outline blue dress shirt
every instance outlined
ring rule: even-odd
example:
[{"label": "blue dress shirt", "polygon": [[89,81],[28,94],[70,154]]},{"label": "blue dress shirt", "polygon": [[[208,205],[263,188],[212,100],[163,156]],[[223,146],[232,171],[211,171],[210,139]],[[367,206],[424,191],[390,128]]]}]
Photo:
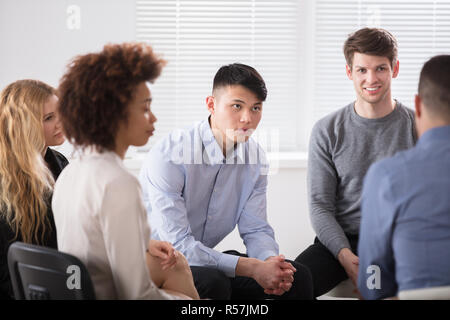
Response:
[{"label": "blue dress shirt", "polygon": [[[379,299],[397,295],[398,291],[430,287],[450,285],[450,125],[432,129],[424,133],[414,148],[398,153],[392,158],[385,159],[372,165],[365,178],[362,197],[362,217],[358,250],[359,262],[358,289],[365,299]],[[377,271],[372,266],[379,267],[379,288],[375,288]]]},{"label": "blue dress shirt", "polygon": [[212,249],[237,226],[246,247],[248,256],[264,260],[269,257],[278,255],[278,246],[274,238],[274,233],[267,221],[266,213],[267,163],[264,152],[251,137],[247,142],[239,144],[225,157],[211,130],[208,118],[188,129],[175,131],[155,145],[148,154],[139,176],[143,191],[143,198],[147,211],[153,238],[171,242],[175,248],[184,254],[190,265],[216,268],[224,272],[227,276],[234,277],[238,256],[222,253]]}]

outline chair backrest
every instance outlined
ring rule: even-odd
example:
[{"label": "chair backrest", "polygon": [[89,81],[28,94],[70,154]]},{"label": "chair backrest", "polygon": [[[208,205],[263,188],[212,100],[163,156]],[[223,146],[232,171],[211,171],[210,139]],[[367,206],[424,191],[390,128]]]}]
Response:
[{"label": "chair backrest", "polygon": [[400,291],[398,294],[399,300],[450,300],[450,286],[442,286],[438,287],[435,287],[416,289]]},{"label": "chair backrest", "polygon": [[78,258],[51,248],[18,242],[14,242],[10,247],[8,251],[8,266],[15,298],[19,300],[76,300],[95,299],[95,294],[89,274],[86,268]]}]

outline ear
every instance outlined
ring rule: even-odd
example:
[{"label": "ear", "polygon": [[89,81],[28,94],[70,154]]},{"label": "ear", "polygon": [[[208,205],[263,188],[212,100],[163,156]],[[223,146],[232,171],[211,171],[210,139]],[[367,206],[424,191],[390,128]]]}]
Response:
[{"label": "ear", "polygon": [[416,94],[415,97],[415,118],[417,119],[421,119],[423,110],[422,109],[422,105],[420,96]]},{"label": "ear", "polygon": [[398,59],[394,65],[393,70],[393,74],[392,78],[396,78],[398,76],[399,70],[399,61]]},{"label": "ear", "polygon": [[347,77],[351,80],[353,80],[352,76],[352,72],[351,68],[347,63],[346,66],[346,71]]},{"label": "ear", "polygon": [[210,115],[214,115],[215,111],[215,98],[212,96],[208,96],[206,99],[206,104],[208,111],[212,114]]}]

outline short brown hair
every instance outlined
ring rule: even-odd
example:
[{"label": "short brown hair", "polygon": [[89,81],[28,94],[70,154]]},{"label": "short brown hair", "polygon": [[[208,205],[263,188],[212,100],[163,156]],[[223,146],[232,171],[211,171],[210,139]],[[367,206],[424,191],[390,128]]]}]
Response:
[{"label": "short brown hair", "polygon": [[67,71],[61,80],[58,88],[61,120],[67,139],[77,147],[85,148],[92,145],[99,151],[115,149],[115,139],[118,128],[120,122],[127,119],[127,107],[133,98],[134,93],[138,84],[145,81],[153,82],[160,74],[162,69],[166,62],[153,53],[152,46],[142,43],[126,43],[122,44],[106,44],[100,53],[92,53],[75,57],[69,65]]},{"label": "short brown hair", "polygon": [[418,93],[427,109],[434,115],[450,121],[450,55],[440,55],[432,58],[425,63],[421,71],[419,80]]},{"label": "short brown hair", "polygon": [[347,65],[352,68],[353,57],[355,52],[376,56],[387,57],[391,64],[392,69],[397,59],[398,51],[397,41],[393,35],[386,30],[379,28],[363,28],[349,35],[349,36],[345,42],[343,49]]}]

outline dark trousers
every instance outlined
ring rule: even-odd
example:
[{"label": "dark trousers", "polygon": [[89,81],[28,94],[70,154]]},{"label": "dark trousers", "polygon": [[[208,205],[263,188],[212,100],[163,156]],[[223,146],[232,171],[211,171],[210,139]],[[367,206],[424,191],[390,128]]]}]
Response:
[{"label": "dark trousers", "polygon": [[[314,297],[320,296],[326,293],[332,289],[342,281],[348,279],[347,273],[336,258],[333,255],[316,237],[313,245],[310,246],[297,257],[295,261],[307,267],[312,275]],[[358,235],[346,235],[349,241],[353,253],[357,255]]]},{"label": "dark trousers", "polygon": [[[248,277],[237,276],[234,278],[227,277],[222,271],[214,268],[197,266],[191,266],[193,276],[195,285],[200,296],[203,299],[207,298],[221,300],[239,299],[243,300],[252,299],[294,299],[309,300],[313,299],[312,282],[311,276],[309,270],[301,264],[294,261],[286,260],[292,264],[297,270],[294,274],[294,280],[291,289],[287,292],[280,296],[272,295],[268,295],[264,293],[264,289],[253,279]],[[226,253],[246,257],[247,256],[236,251],[231,250],[223,253]]]}]

